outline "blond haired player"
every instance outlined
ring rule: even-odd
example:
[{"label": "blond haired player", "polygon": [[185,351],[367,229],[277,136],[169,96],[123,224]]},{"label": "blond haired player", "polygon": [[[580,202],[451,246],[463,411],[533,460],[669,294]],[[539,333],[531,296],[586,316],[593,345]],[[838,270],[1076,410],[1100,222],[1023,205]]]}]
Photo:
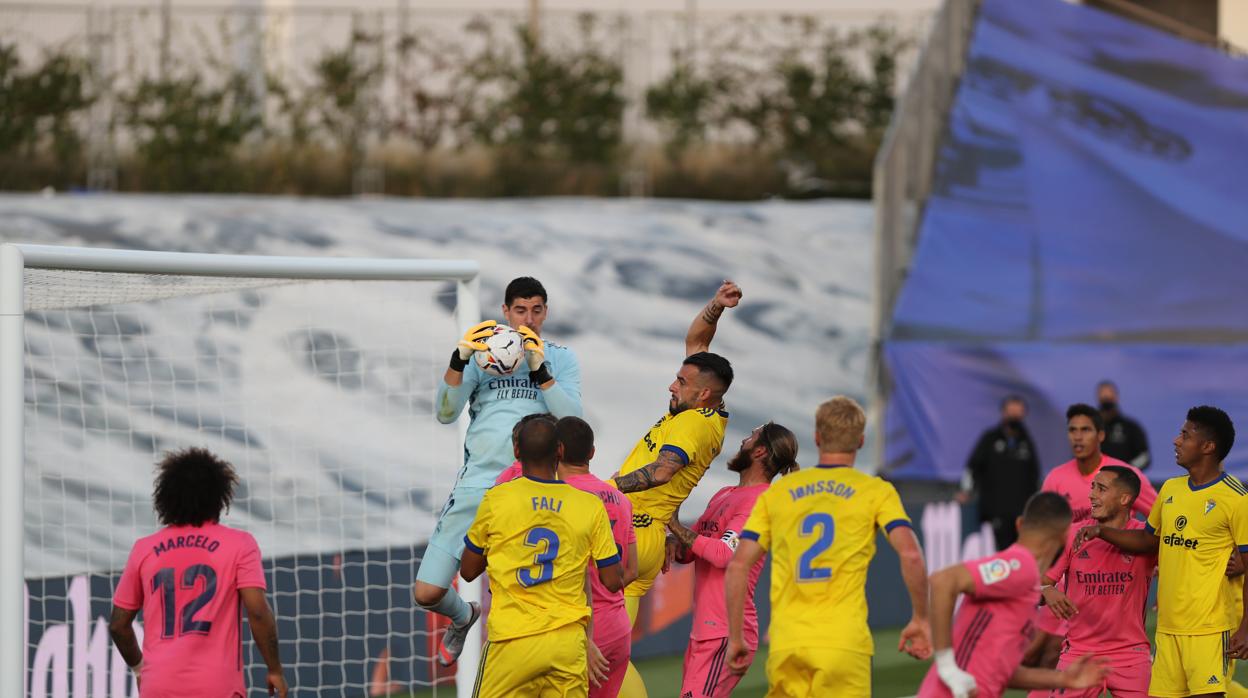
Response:
[{"label": "blond haired player", "polygon": [[490,639],[483,648],[473,695],[479,698],[551,695],[582,698],[588,695],[588,624],[591,612],[586,591],[586,566],[594,559],[602,585],[611,592],[622,589],[620,561],[605,507],[599,498],[557,479],[556,468],[562,453],[553,419],[534,419],[520,427],[515,452],[525,476],[491,488],[485,495],[465,539],[460,574],[470,582],[488,569],[493,599],[487,625]]},{"label": "blond haired player", "polygon": [[[626,493],[632,504],[638,556],[638,578],[625,588],[625,600],[630,618],[635,624],[641,598],[650,590],[663,565],[666,551],[666,525],[721,451],[729,415],[724,406],[724,395],[733,381],[732,367],[724,357],[707,351],[714,336],[718,321],[725,308],[736,307],[742,296],[740,288],[727,279],[692,323],[686,337],[686,357],[669,389],[670,397],[668,410],[636,444],[610,483]],[[631,664],[620,696],[643,698],[647,691]]]},{"label": "blond haired player", "polygon": [[901,572],[911,599],[912,618],[903,630],[898,649],[922,660],[931,655],[931,637],[928,619],[928,582],[922,550],[893,485],[854,469],[855,456],[864,443],[865,413],[854,400],[840,395],[820,405],[816,413],[815,443],[820,453],[819,464],[781,478],[759,497],[742,533],[726,579],[729,632],[727,659],[729,670],[742,674],[748,667],[749,650],[743,639],[743,608],[749,570],[768,551],[772,553],[770,650],[767,662],[769,696],[870,696],[873,639],[867,624],[866,582],[868,566],[874,555],[877,530],[883,529],[889,542],[899,555]]}]

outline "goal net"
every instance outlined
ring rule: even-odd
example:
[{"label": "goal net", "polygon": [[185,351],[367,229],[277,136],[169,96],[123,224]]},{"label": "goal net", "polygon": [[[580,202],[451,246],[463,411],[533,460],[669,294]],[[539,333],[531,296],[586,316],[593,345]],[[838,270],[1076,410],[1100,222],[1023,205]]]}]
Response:
[{"label": "goal net", "polygon": [[[25,633],[8,628],[2,668],[21,661],[21,694],[30,698],[92,698],[138,696],[132,676],[109,640],[106,625],[114,589],[134,540],[160,529],[151,505],[154,465],[166,451],[203,446],[232,462],[242,480],[223,523],[250,531],[260,544],[287,677],[297,696],[456,695],[433,661],[441,627],[412,603],[412,587],[421,554],[462,459],[462,431],[435,421],[433,401],[450,347],[478,312],[474,263],[238,257],[22,247],[22,317],[6,316],[5,332],[22,331],[20,386],[0,379],[0,400],[20,406],[21,458],[17,494],[1,494],[0,510],[17,505],[24,537],[23,558],[14,574],[10,518],[0,573],[20,584]],[[264,663],[244,631],[246,675],[253,694],[263,686]],[[12,302],[13,247],[8,248],[4,284]],[[16,673],[5,670],[3,695],[17,693]],[[468,652],[467,676],[475,672],[475,653]],[[11,408],[3,428],[15,429]]]}]

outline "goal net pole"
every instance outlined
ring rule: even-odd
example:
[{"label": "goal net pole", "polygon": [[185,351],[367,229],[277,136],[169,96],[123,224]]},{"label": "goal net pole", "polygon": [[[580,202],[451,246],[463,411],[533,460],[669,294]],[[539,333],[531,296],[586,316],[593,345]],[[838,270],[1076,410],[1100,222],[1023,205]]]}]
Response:
[{"label": "goal net pole", "polygon": [[24,604],[24,507],[23,503],[24,405],[23,325],[24,321],[23,254],[17,246],[0,245],[0,386],[9,386],[8,390],[0,389],[0,618],[4,621],[0,634],[0,677],[5,677],[0,692],[25,697],[25,646],[26,622]]},{"label": "goal net pole", "polygon": [[[0,246],[0,386],[7,386],[0,391],[0,619],[4,619],[4,632],[0,633],[0,693],[25,696],[27,671],[26,654],[24,527],[24,442],[25,374],[24,357],[25,269],[306,280],[397,281],[454,281],[456,290],[455,320],[462,330],[480,321],[478,263],[466,260],[427,260],[225,255],[103,249],[15,244],[4,244]],[[457,695],[469,697],[480,651],[480,626],[469,637],[457,671]],[[466,600],[480,601],[480,582],[461,586],[461,593]],[[465,412],[458,424],[461,443],[469,422]]]}]

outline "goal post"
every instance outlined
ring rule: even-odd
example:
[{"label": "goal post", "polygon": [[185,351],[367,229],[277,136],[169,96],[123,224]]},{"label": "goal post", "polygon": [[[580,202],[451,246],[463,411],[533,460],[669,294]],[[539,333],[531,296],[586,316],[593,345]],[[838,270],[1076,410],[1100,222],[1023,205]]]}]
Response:
[{"label": "goal post", "polygon": [[[279,623],[284,610],[333,615],[337,642],[318,646],[312,638],[281,636],[285,665],[325,681],[316,687],[295,679],[303,695],[343,695],[348,685],[366,696],[388,688],[390,647],[347,666],[351,633],[363,632],[374,646],[416,625],[410,586],[418,560],[402,548],[438,512],[437,489],[449,490],[451,468],[458,469],[469,415],[461,415],[457,435],[441,436],[430,407],[445,361],[437,361],[465,329],[480,320],[478,265],[475,261],[228,255],[5,244],[0,245],[0,617],[9,621],[0,637],[0,694],[30,696],[37,682],[50,696],[131,696],[127,671],[117,665],[99,619],[73,606],[76,593],[102,604],[133,540],[131,530],[152,531],[149,499],[151,466],[163,449],[192,446],[200,434],[232,446],[243,489],[232,510],[280,539],[284,561],[265,568]],[[55,641],[34,648],[27,638],[36,598],[27,583],[57,590],[59,609],[39,609],[41,623],[56,614],[66,616]],[[238,383],[240,374],[289,383],[282,394],[251,407],[255,388],[224,395],[221,376]],[[456,676],[458,696],[470,696],[482,638],[479,624],[465,646]],[[81,464],[84,482],[56,471],[64,440],[102,462]],[[440,471],[429,465],[427,487],[413,485],[418,474],[396,467],[404,453],[442,463]],[[122,478],[107,456],[118,453],[151,455]],[[247,412],[266,418],[271,429],[259,436],[228,417]],[[390,439],[413,415],[428,416],[428,431]],[[407,297],[408,282],[441,282],[426,286],[424,309]],[[358,579],[368,587],[363,607],[351,607],[345,596]],[[407,604],[412,617],[397,623],[382,605]],[[289,628],[325,627],[320,615],[307,615]],[[34,456],[39,472],[30,472],[31,437],[50,449]],[[269,353],[254,361],[236,345],[251,343]],[[480,582],[459,587],[465,599],[480,600]],[[116,481],[124,493],[102,489],[90,477]],[[322,593],[304,586],[326,579],[338,586]],[[317,447],[354,438],[322,458]],[[54,534],[39,522],[71,518]],[[44,492],[73,494],[66,502],[50,503]],[[154,343],[130,347],[132,330]],[[64,393],[81,393],[71,405],[55,403]],[[166,367],[159,354],[186,351]],[[157,388],[173,385],[174,396],[163,401]],[[71,354],[91,346],[90,362]],[[272,317],[282,321],[281,331],[265,329]],[[33,561],[26,553],[29,537],[36,537]],[[268,564],[274,552],[258,534]],[[199,328],[183,336],[179,321]],[[244,655],[254,663],[257,655],[249,645]],[[49,366],[73,375],[62,380]],[[421,642],[436,640],[428,627]],[[187,373],[203,366],[207,376]],[[343,435],[325,434],[340,425]],[[270,504],[257,491],[276,497]]]}]

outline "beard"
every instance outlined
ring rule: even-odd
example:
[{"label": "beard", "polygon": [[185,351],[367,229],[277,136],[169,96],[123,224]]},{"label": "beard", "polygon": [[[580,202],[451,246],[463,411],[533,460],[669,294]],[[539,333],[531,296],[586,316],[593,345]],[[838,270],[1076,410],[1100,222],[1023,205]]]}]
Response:
[{"label": "beard", "polygon": [[727,463],[727,467],[730,472],[738,473],[742,472],[751,465],[751,459],[748,451],[741,449]]},{"label": "beard", "polygon": [[671,398],[669,402],[669,413],[674,416],[691,408],[692,405],[678,401],[674,398]]}]

